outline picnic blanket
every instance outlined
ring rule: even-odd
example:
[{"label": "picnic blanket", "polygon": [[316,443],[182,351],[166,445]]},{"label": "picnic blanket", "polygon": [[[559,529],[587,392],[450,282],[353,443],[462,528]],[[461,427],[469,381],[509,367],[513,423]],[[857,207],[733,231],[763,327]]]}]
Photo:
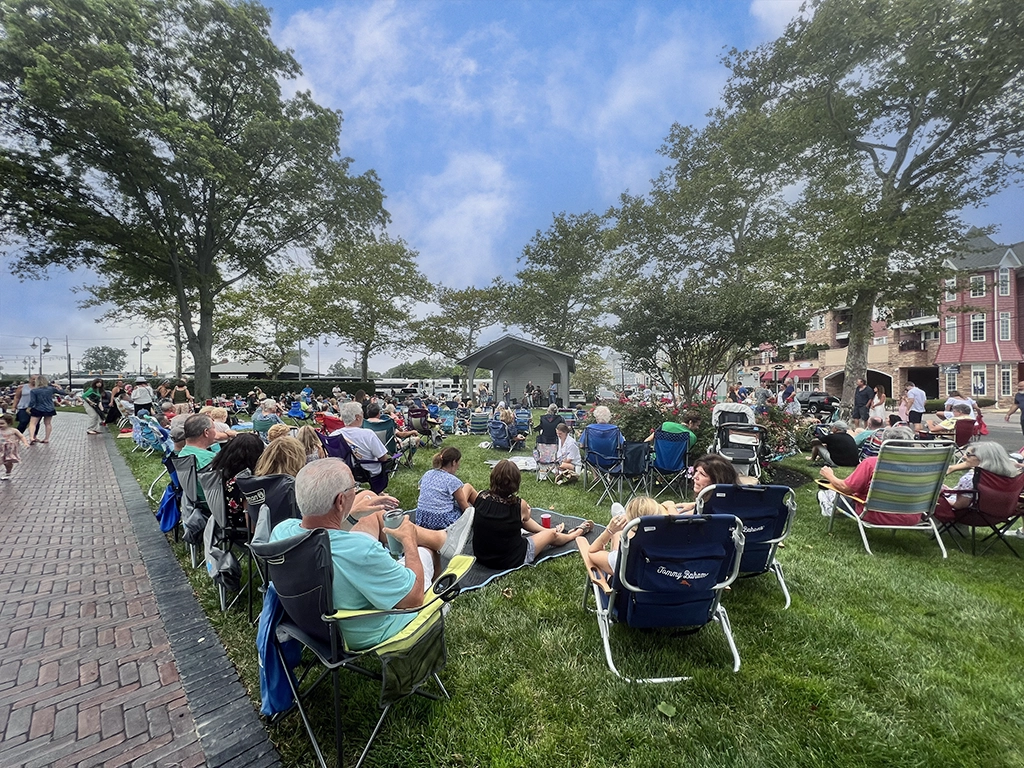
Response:
[{"label": "picnic blanket", "polygon": [[[498,578],[521,568],[530,566],[522,565],[515,568],[503,570],[494,570],[476,563],[461,580],[460,587],[463,592],[480,589]],[[564,522],[566,531],[584,522],[583,518],[563,515],[543,508],[531,508],[531,518],[539,524],[541,514],[550,514],[552,518],[552,527]],[[578,548],[574,540],[562,546],[545,548],[533,565],[534,566],[554,558],[578,553]],[[594,529],[586,537],[588,541],[593,542],[605,528],[595,523]],[[470,537],[462,553],[472,555],[472,537]]]},{"label": "picnic blanket", "polygon": [[[521,472],[533,472],[537,470],[537,461],[531,456],[510,456],[506,459],[517,466]],[[485,461],[486,464],[493,467],[503,459],[490,459]]]}]

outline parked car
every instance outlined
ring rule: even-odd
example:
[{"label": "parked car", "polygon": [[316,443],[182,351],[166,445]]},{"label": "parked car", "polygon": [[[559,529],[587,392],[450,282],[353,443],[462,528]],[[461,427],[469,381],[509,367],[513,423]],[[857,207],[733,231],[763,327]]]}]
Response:
[{"label": "parked car", "polygon": [[580,406],[585,406],[587,402],[586,393],[581,389],[568,389],[568,401],[567,403],[568,407],[572,408]]},{"label": "parked car", "polygon": [[840,406],[840,399],[828,393],[820,391],[804,391],[796,393],[795,398],[800,405],[803,412],[810,414],[815,414],[823,412],[831,412]]}]

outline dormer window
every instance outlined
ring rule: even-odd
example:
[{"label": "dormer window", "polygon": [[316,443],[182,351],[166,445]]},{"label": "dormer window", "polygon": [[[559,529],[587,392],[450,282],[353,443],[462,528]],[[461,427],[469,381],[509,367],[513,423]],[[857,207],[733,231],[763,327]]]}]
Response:
[{"label": "dormer window", "polygon": [[1000,296],[1010,296],[1010,269],[1007,267],[1002,267],[999,269],[998,290]]}]

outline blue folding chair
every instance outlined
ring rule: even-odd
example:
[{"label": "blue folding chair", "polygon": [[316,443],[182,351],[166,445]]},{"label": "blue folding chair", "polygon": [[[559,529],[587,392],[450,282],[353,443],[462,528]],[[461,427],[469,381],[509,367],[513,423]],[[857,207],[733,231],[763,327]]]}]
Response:
[{"label": "blue folding chair", "polygon": [[530,435],[532,429],[532,416],[530,411],[524,408],[520,408],[515,411],[515,428],[518,434]]},{"label": "blue folding chair", "polygon": [[627,483],[630,490],[630,498],[640,493],[649,496],[650,472],[651,468],[650,461],[651,445],[646,442],[635,442],[625,441],[622,446],[622,462],[610,472],[611,478],[617,480],[617,501],[623,502],[623,491]]},{"label": "blue folding chair", "polygon": [[[609,670],[628,682],[658,683],[688,680],[686,676],[633,678],[623,675],[615,665],[610,642],[611,624],[618,623],[634,628],[668,628],[698,630],[712,621],[720,623],[733,657],[733,671],[739,671],[740,661],[727,612],[720,602],[722,591],[737,578],[744,549],[743,523],[734,515],[647,516],[631,520],[622,531],[617,561],[610,579],[593,564],[589,554],[589,543],[577,541],[588,573],[587,584],[592,590],[596,604],[596,614]],[[587,594],[585,590],[583,606],[587,609]]]},{"label": "blue folding chair", "polygon": [[[606,496],[610,499],[617,498],[614,492],[618,485],[618,475],[614,474],[621,470],[624,439],[618,425],[595,423],[584,428],[579,444],[583,455],[583,479],[585,489],[589,491],[601,485],[603,490],[597,504],[601,504]],[[591,473],[594,477],[592,481],[588,478]]]},{"label": "blue folding chair", "polygon": [[488,427],[488,434],[491,439],[491,449],[505,450],[511,453],[514,447],[515,442],[514,440],[515,436],[512,432],[512,428],[497,418],[489,420]]},{"label": "blue folding chair", "polygon": [[490,413],[477,413],[475,412],[470,415],[469,434],[474,435],[487,435],[490,419]]},{"label": "blue folding chair", "polygon": [[740,573],[743,578],[773,572],[785,597],[785,609],[791,605],[791,599],[781,566],[776,557],[778,546],[788,535],[796,509],[795,494],[790,487],[776,485],[714,485],[704,489],[697,497],[696,514],[727,514],[736,516],[742,521],[745,540],[745,547],[740,565]]},{"label": "blue folding chair", "polygon": [[652,470],[651,474],[655,485],[661,485],[654,497],[658,498],[675,486],[681,496],[685,494],[688,477],[688,468],[689,434],[684,432],[680,433],[666,432],[659,429],[654,432]]}]

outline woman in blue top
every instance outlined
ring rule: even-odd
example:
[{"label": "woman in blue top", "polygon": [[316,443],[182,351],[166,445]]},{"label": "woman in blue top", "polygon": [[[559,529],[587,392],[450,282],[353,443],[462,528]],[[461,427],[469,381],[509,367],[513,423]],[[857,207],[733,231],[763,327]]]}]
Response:
[{"label": "woman in blue top", "polygon": [[474,505],[478,493],[471,484],[462,482],[456,475],[461,459],[461,453],[457,448],[449,446],[444,448],[434,456],[432,462],[433,468],[424,473],[420,482],[420,491],[417,507],[416,524],[421,527],[434,530],[445,530],[456,521],[466,509]]},{"label": "woman in blue top", "polygon": [[65,396],[70,393],[51,385],[47,377],[40,375],[37,380],[37,386],[31,390],[30,396],[29,409],[31,417],[28,434],[35,435],[40,419],[42,419],[45,429],[45,436],[43,440],[32,439],[32,443],[48,443],[52,430],[52,419],[55,414],[54,395],[58,393]]}]

